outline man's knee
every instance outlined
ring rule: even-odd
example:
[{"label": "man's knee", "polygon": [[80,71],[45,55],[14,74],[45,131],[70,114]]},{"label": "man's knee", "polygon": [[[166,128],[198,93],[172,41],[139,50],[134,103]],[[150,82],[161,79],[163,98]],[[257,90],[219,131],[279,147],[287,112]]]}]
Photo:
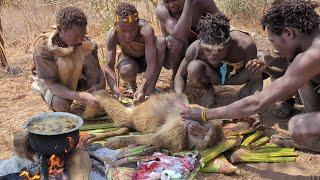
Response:
[{"label": "man's knee", "polygon": [[168,36],[166,39],[166,41],[167,47],[172,51],[170,52],[178,56],[181,55],[183,50],[185,46],[185,43],[183,42],[181,42],[175,39],[171,36]]},{"label": "man's knee", "polygon": [[61,98],[57,96],[54,96],[52,100],[51,108],[53,111],[60,112],[70,112],[70,108],[72,103],[72,101]]},{"label": "man's knee", "polygon": [[304,122],[303,115],[301,114],[299,115],[297,115],[293,117],[289,120],[288,125],[289,132],[291,137],[297,137],[302,134],[301,133],[301,132],[297,130],[301,128],[298,128],[303,125],[303,120]]},{"label": "man's knee", "polygon": [[320,151],[320,143],[319,145],[320,140],[320,136],[319,131],[320,125],[318,121],[318,118],[316,113],[308,113],[306,114],[302,114],[295,116],[291,118],[288,124],[289,128],[289,133],[295,144],[302,148],[308,149],[314,151]]},{"label": "man's knee", "polygon": [[166,45],[167,47],[166,42],[164,37],[157,37],[156,44],[157,49],[158,53],[161,53],[165,51],[166,49]]},{"label": "man's knee", "polygon": [[135,66],[132,64],[123,64],[125,65],[121,65],[119,69],[119,73],[122,79],[126,81],[129,81],[135,79],[136,75],[137,75],[137,71]]},{"label": "man's knee", "polygon": [[166,43],[165,38],[163,37],[157,37],[156,45],[157,49],[157,56],[158,56],[157,58],[161,66],[164,64],[165,59]]},{"label": "man's knee", "polygon": [[211,82],[210,78],[206,75],[206,67],[204,63],[204,62],[198,60],[194,60],[190,62],[187,69],[188,74],[187,79],[189,83],[193,86],[195,86],[201,88],[207,88],[211,87]]}]

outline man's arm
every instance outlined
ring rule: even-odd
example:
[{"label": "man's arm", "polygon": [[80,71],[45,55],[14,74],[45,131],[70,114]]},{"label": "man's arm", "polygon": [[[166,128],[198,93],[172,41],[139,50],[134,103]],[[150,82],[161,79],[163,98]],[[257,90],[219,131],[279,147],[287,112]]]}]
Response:
[{"label": "man's arm", "polygon": [[98,55],[98,47],[96,46],[97,47],[93,50],[92,55],[94,58],[96,66],[97,64],[98,72],[98,83],[94,85],[93,86],[93,87],[89,92],[95,91],[103,89],[105,89],[106,83],[105,77],[100,65]]},{"label": "man's arm", "polygon": [[232,118],[239,118],[248,116],[255,113],[262,108],[268,105],[286,97],[288,95],[293,93],[300,88],[320,72],[320,52],[315,52],[317,49],[313,50],[310,50],[310,52],[303,53],[298,55],[293,62],[289,67],[284,76],[283,76],[272,83],[260,92],[248,97],[241,100],[235,102],[229,105],[214,109],[210,109],[207,114],[207,119]]},{"label": "man's arm", "polygon": [[44,79],[44,81],[48,89],[56,96],[58,96],[64,99],[73,100],[79,100],[79,94],[75,91],[73,91],[64,86],[60,84],[56,81],[51,79]]},{"label": "man's arm", "polygon": [[117,96],[121,95],[119,93],[119,91],[116,82],[115,66],[116,58],[116,36],[115,31],[113,28],[109,30],[106,36],[106,55],[105,74],[106,78],[109,86],[112,92]]},{"label": "man's arm", "polygon": [[171,17],[170,17],[168,9],[167,9],[163,3],[159,3],[156,8],[156,15],[160,22],[160,26],[162,33],[165,36],[169,36],[167,35],[173,34],[173,30],[174,30],[176,23],[177,25],[177,20]]},{"label": "man's arm", "polygon": [[211,0],[185,0],[185,2],[182,13],[178,21],[170,16],[169,12],[165,5],[163,3],[159,3],[156,9],[156,15],[160,22],[161,27],[162,31],[167,33],[164,34],[165,36],[170,35],[174,38],[178,40],[183,42],[186,40],[187,36],[192,24],[193,16],[193,10],[194,6],[199,6],[201,11],[207,12],[213,14],[217,13],[219,11],[217,7],[213,1]]},{"label": "man's arm", "polygon": [[145,43],[145,57],[147,65],[146,72],[145,70],[144,80],[141,85],[137,91],[137,92],[141,92],[146,95],[150,95],[154,90],[155,86],[155,82],[157,81],[157,73],[155,73],[157,68],[162,68],[158,66],[157,55],[157,51],[155,41],[155,37],[153,28],[149,25],[147,25],[142,28],[141,29],[141,33],[144,39]]},{"label": "man's arm", "polygon": [[156,9],[156,14],[159,20],[160,20],[160,24],[162,24],[167,33],[177,40],[183,42],[186,40],[187,36],[192,24],[193,11],[193,7],[196,3],[196,0],[185,0],[185,1],[182,13],[178,21],[174,20],[174,18],[170,17],[169,11],[168,10],[163,3],[159,4],[157,8]]},{"label": "man's arm", "polygon": [[185,84],[188,73],[187,71],[188,65],[193,58],[195,57],[196,53],[196,45],[197,41],[193,43],[188,47],[188,48],[186,52],[185,58],[183,60],[180,65],[176,75],[175,77],[174,84],[174,88],[176,93],[180,94],[184,92]]}]

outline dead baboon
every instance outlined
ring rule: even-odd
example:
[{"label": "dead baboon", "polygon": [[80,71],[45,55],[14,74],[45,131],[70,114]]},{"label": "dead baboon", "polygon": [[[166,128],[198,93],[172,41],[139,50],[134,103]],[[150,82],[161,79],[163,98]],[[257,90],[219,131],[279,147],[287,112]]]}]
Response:
[{"label": "dead baboon", "polygon": [[153,145],[158,147],[162,147],[174,152],[191,149],[203,150],[221,141],[223,137],[221,126],[221,122],[217,121],[210,121],[206,123],[203,123],[191,121],[184,121],[180,116],[180,110],[189,104],[185,95],[178,95],[174,93],[165,93],[163,94],[153,95],[148,100],[134,108],[131,112],[125,108],[122,104],[113,98],[100,95],[98,98],[102,107],[104,108],[115,124],[120,127],[125,127],[133,129],[143,133],[143,135],[127,136],[120,136],[111,138],[107,140],[105,145],[110,148],[118,148],[125,147],[131,144],[140,144]]}]

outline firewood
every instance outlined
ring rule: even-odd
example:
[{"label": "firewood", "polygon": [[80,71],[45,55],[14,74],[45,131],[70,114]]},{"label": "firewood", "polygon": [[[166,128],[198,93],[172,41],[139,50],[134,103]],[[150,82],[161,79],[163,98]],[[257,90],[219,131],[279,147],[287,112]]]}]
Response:
[{"label": "firewood", "polygon": [[91,160],[89,155],[90,154],[85,151],[81,150],[77,150],[73,152],[72,152],[71,156],[68,158],[67,167],[67,171],[70,177],[70,180],[88,180],[89,178],[90,172],[92,168],[92,165]]}]

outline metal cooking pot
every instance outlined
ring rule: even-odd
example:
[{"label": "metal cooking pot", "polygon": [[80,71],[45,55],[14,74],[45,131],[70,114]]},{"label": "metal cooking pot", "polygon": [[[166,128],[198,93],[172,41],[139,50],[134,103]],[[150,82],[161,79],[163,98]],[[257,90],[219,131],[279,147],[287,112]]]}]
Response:
[{"label": "metal cooking pot", "polygon": [[[45,155],[53,155],[53,154],[57,155],[70,152],[72,150],[77,146],[79,139],[79,129],[83,123],[83,119],[79,116],[73,114],[62,112],[48,112],[44,113],[41,113],[29,119],[25,122],[24,127],[28,133],[28,138],[30,146],[37,152],[41,153]],[[70,130],[60,133],[48,134],[39,132],[35,132],[29,129],[28,127],[31,122],[42,120],[43,122],[47,119],[52,119],[56,118],[57,120],[62,117],[66,117],[72,120],[76,123],[76,127]]]}]

